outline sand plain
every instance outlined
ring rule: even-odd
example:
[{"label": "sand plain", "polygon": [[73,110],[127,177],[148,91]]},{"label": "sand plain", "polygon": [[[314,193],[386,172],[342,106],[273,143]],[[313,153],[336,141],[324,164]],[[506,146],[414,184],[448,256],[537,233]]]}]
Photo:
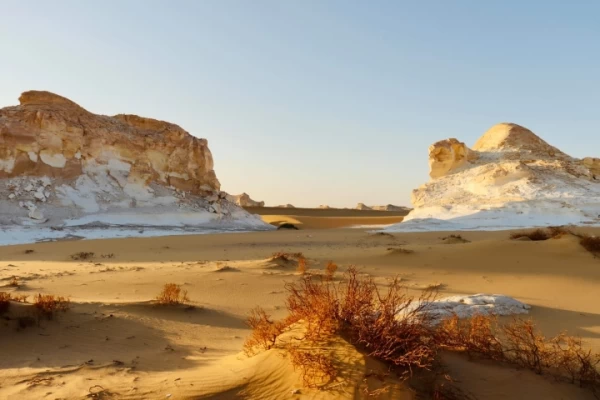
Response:
[{"label": "sand plain", "polygon": [[[276,318],[286,316],[284,284],[301,278],[293,268],[281,268],[268,259],[275,252],[302,252],[307,258],[310,271],[319,272],[331,259],[340,266],[340,272],[352,264],[384,286],[395,276],[401,276],[409,292],[417,294],[430,284],[441,285],[440,295],[494,293],[509,295],[532,306],[530,315],[547,336],[564,331],[582,337],[590,348],[600,352],[600,260],[584,250],[573,236],[539,242],[510,241],[508,232],[460,232],[468,242],[451,244],[442,239],[448,232],[374,234],[368,229],[340,228],[339,218],[348,219],[343,225],[368,225],[371,215],[296,215],[282,211],[276,214],[307,221],[322,218],[318,223],[307,223],[299,230],[226,234],[54,242],[0,247],[0,291],[33,296],[36,292],[70,296],[71,309],[50,321],[19,329],[14,318],[27,312],[29,305],[14,304],[0,324],[0,341],[3,345],[0,361],[0,399],[80,399],[84,398],[147,399],[237,399],[362,399],[364,387],[388,386],[390,390],[380,398],[419,399],[412,386],[389,377],[383,383],[364,379],[370,370],[386,371],[386,367],[372,360],[342,339],[331,345],[343,373],[337,381],[324,390],[306,389],[283,351],[273,349],[249,358],[241,350],[249,331],[244,322],[251,308],[260,305]],[[592,392],[509,366],[468,359],[458,353],[443,356],[450,374],[461,388],[481,399],[593,399]],[[192,306],[159,307],[152,302],[165,283],[177,283],[188,291]],[[71,255],[78,252],[95,253],[89,260],[72,260]],[[401,246],[415,252],[400,255],[387,249]],[[579,229],[600,235],[600,229]],[[14,276],[21,286],[9,286]]]}]

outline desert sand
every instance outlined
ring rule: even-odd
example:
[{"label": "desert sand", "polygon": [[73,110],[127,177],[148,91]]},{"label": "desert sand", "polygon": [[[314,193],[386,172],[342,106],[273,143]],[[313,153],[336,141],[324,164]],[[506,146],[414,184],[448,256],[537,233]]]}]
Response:
[{"label": "desert sand", "polygon": [[[141,238],[69,241],[0,247],[0,291],[32,296],[38,293],[70,296],[72,308],[51,320],[18,330],[15,320],[29,305],[14,304],[0,326],[0,340],[4,344],[0,361],[0,398],[25,399],[77,399],[81,398],[148,399],[246,398],[251,399],[364,399],[362,389],[386,386],[391,389],[379,398],[410,399],[419,398],[409,383],[402,383],[389,375],[383,382],[367,377],[373,371],[387,371],[386,367],[372,360],[340,338],[332,347],[341,371],[336,381],[322,390],[304,388],[300,376],[282,350],[272,349],[249,358],[241,350],[250,331],[244,322],[252,307],[261,306],[276,318],[286,316],[284,283],[301,279],[294,267],[276,264],[268,258],[275,252],[302,252],[307,257],[309,272],[321,271],[330,259],[340,265],[338,275],[353,264],[384,288],[393,276],[400,276],[408,291],[417,294],[425,287],[438,284],[442,297],[456,294],[497,293],[508,295],[532,306],[530,315],[547,336],[564,331],[582,337],[590,348],[600,352],[600,261],[581,247],[571,235],[542,242],[510,241],[508,232],[461,232],[467,243],[450,243],[442,239],[448,232],[375,234],[367,229],[338,228],[345,217],[349,225],[372,225],[374,218],[403,218],[370,216],[334,215],[335,210],[321,210],[329,215],[290,210],[263,217],[266,221],[285,217],[301,224],[302,230]],[[481,399],[594,399],[592,392],[512,367],[471,360],[459,354],[447,354],[444,361],[458,386]],[[187,290],[191,303],[187,306],[160,306],[152,303],[165,283],[173,282]],[[90,260],[71,260],[72,253],[94,252]],[[410,254],[394,253],[387,249],[400,246],[415,251]],[[12,277],[17,277],[20,287],[8,286]],[[600,234],[600,229],[590,228],[586,232]]]}]

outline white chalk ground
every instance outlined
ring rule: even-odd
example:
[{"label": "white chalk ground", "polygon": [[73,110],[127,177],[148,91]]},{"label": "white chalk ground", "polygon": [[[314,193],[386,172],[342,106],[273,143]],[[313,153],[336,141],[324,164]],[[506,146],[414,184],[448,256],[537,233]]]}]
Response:
[{"label": "white chalk ground", "polygon": [[[510,297],[497,294],[476,294],[463,296],[459,295],[443,298],[425,304],[423,311],[433,317],[434,323],[438,323],[455,315],[459,318],[469,318],[478,315],[493,315],[502,316],[524,314],[529,314],[530,306]],[[412,309],[421,306],[421,303],[415,303]]]},{"label": "white chalk ground", "polygon": [[383,231],[392,232],[441,231],[482,230],[489,231],[551,226],[573,225],[600,226],[600,219],[596,212],[600,213],[600,204],[596,209],[583,212],[579,209],[565,204],[548,201],[527,201],[510,203],[497,207],[489,207],[476,208],[471,206],[435,207],[426,207],[412,210],[403,222],[386,227]]}]

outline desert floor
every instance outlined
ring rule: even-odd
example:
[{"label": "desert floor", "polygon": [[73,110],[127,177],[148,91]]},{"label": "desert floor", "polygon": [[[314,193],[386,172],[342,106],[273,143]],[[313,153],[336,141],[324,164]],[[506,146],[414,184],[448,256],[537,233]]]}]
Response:
[{"label": "desert floor", "polygon": [[[462,232],[469,243],[448,243],[440,238],[449,233],[400,233],[392,235],[375,235],[364,229],[338,228],[227,234],[59,242],[0,247],[0,291],[29,295],[43,293],[70,296],[73,307],[53,320],[19,329],[14,319],[32,307],[15,303],[0,324],[0,341],[3,345],[0,360],[0,398],[29,399],[79,399],[84,398],[147,399],[215,398],[284,399],[292,398],[345,399],[363,398],[360,390],[378,385],[363,378],[371,370],[386,370],[341,339],[334,349],[342,372],[335,384],[323,391],[303,388],[299,372],[295,371],[282,350],[271,350],[249,358],[240,351],[249,332],[244,321],[251,308],[260,305],[277,318],[286,316],[284,283],[300,279],[295,269],[268,261],[273,252],[304,252],[311,271],[321,270],[332,259],[343,269],[354,264],[384,286],[397,274],[414,294],[430,284],[441,284],[441,295],[485,293],[507,294],[533,306],[530,315],[547,336],[564,330],[581,337],[595,350],[600,352],[600,260],[581,248],[574,236],[540,242],[510,241],[508,232]],[[481,399],[594,399],[591,392],[522,370],[468,359],[454,353],[445,357],[448,371],[461,387]],[[188,291],[193,306],[159,307],[152,302],[166,282],[179,284]],[[381,398],[413,399],[417,397],[410,386],[388,379],[391,390]],[[92,260],[73,261],[71,255],[78,252],[94,252]],[[411,254],[395,254],[387,249],[399,246],[415,251]],[[17,277],[20,287],[8,286],[12,278]],[[356,217],[352,225],[370,224]]]}]

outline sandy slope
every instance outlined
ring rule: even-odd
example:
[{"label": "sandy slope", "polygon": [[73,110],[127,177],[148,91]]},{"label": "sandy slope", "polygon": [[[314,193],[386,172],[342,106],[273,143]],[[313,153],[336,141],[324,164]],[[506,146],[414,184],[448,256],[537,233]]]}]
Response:
[{"label": "sandy slope", "polygon": [[393,212],[370,210],[340,209],[320,209],[298,208],[260,207],[245,207],[245,209],[251,213],[260,215],[263,221],[278,227],[283,223],[289,223],[293,224],[300,229],[328,229],[359,226],[382,225],[388,225],[400,223],[407,214],[406,212]]},{"label": "sandy slope", "polygon": [[[169,237],[72,241],[0,247],[0,284],[3,290],[32,295],[37,292],[70,295],[73,302],[72,309],[55,320],[17,331],[12,320],[0,322],[0,340],[4,345],[0,359],[0,398],[31,399],[79,399],[104,389],[104,398],[128,399],[209,398],[283,399],[288,398],[359,398],[365,372],[377,367],[344,341],[331,344],[343,376],[328,392],[302,389],[300,375],[276,349],[248,359],[240,350],[248,331],[243,322],[250,308],[260,304],[277,318],[285,315],[283,282],[299,279],[294,269],[267,261],[269,254],[278,251],[304,252],[312,268],[321,270],[326,262],[333,259],[342,267],[354,264],[383,284],[398,273],[413,291],[433,283],[443,283],[442,294],[505,293],[533,306],[531,315],[548,335],[564,330],[583,337],[594,349],[600,351],[600,261],[585,251],[570,237],[542,242],[517,242],[508,240],[508,232],[462,232],[471,243],[449,244],[440,239],[445,233],[434,232],[373,235],[358,229],[331,229]],[[447,356],[450,373],[481,399],[592,399],[590,392],[511,368],[469,361],[461,356]],[[184,285],[195,308],[177,307],[172,308],[156,307],[150,301],[167,281]],[[396,383],[387,398],[410,399],[414,396],[407,386]],[[83,250],[96,253],[92,262],[70,260],[70,255]],[[413,254],[391,254],[387,248],[400,245],[413,250]],[[20,289],[5,286],[13,275],[25,284]],[[19,315],[25,306],[15,306],[10,315]],[[300,394],[292,395],[291,391],[300,388]],[[113,252],[114,258],[100,257]]]}]

